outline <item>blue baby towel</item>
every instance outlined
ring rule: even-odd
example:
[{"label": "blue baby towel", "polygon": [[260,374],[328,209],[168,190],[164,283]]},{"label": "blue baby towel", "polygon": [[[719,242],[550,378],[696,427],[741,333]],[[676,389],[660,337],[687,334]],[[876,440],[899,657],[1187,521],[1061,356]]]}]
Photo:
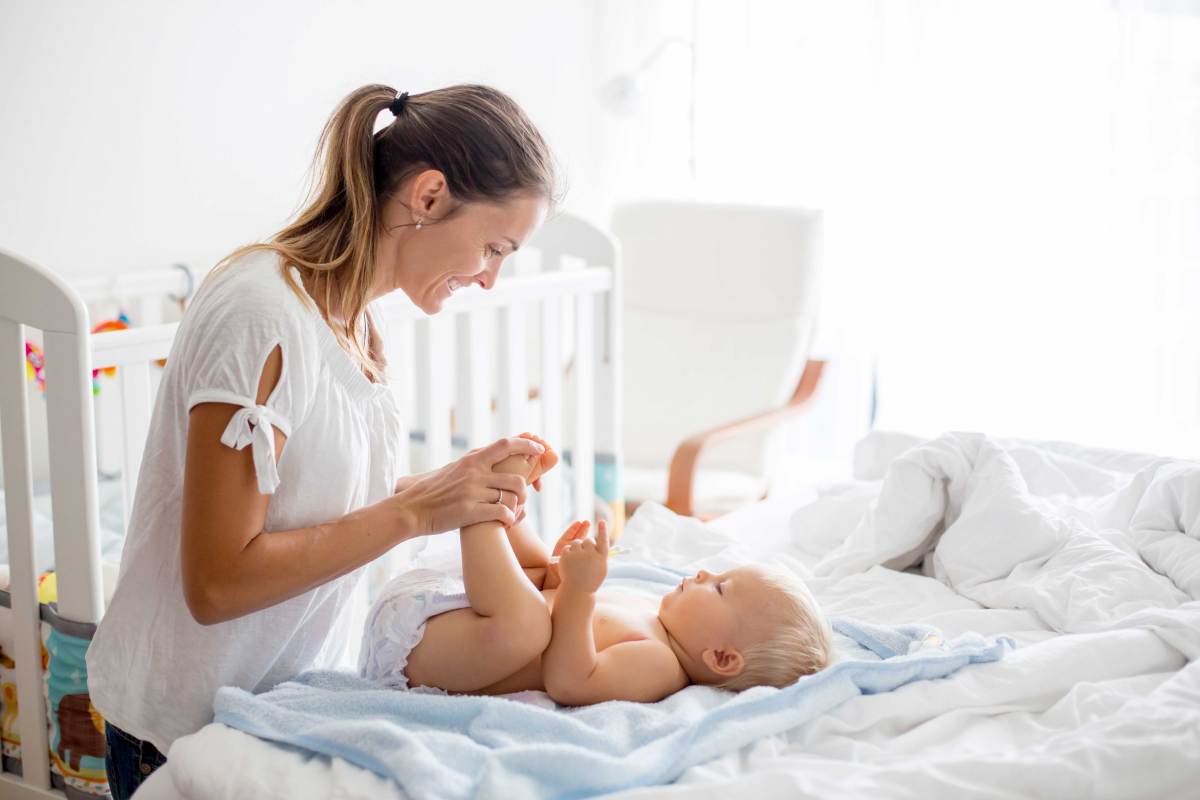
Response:
[{"label": "blue baby towel", "polygon": [[[912,681],[945,677],[968,664],[998,661],[1015,642],[1005,637],[987,639],[971,632],[945,643],[937,629],[922,625],[884,626],[843,618],[830,619],[843,651],[849,645],[855,653],[785,688],[757,687],[737,694],[695,685],[652,705],[615,701],[574,709],[553,709],[502,697],[462,696],[388,690],[350,673],[312,670],[257,696],[231,686],[218,690],[215,701],[215,720],[259,737],[327,756],[337,756],[393,780],[412,798],[578,798],[672,781],[688,768],[765,737],[798,726],[857,695],[887,692]],[[674,587],[683,573],[650,565],[613,563],[605,585],[659,595]]]}]

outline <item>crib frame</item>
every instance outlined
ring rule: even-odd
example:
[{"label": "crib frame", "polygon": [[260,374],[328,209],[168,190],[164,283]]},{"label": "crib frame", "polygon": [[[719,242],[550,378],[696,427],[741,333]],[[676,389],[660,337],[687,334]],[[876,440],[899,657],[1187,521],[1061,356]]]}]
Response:
[{"label": "crib frame", "polygon": [[[389,367],[393,386],[415,386],[415,409],[401,403],[409,470],[429,469],[450,461],[452,441],[472,448],[524,429],[538,430],[551,443],[561,442],[568,420],[575,430],[565,450],[573,472],[574,518],[592,520],[597,483],[620,517],[621,288],[618,245],[607,233],[580,217],[565,212],[547,220],[526,248],[542,254],[539,273],[501,279],[490,292],[474,287],[458,291],[435,317],[427,317],[397,292],[377,302],[385,333],[413,356]],[[83,294],[95,294],[100,283],[90,280],[82,292],[51,271],[0,249],[0,410],[16,670],[23,777],[0,772],[0,795],[16,798],[64,798],[50,783],[46,706],[42,691],[40,610],[36,590],[30,433],[24,359],[25,327],[41,329],[46,357],[46,393],[58,616],[80,623],[98,623],[105,609],[100,564],[95,424],[91,388],[91,369],[117,365],[121,394],[121,435],[127,520],[150,419],[152,362],[168,356],[178,322],[92,335]],[[545,367],[533,384],[526,358],[526,327],[531,319],[541,324],[540,362],[561,367],[571,355],[569,372]],[[556,506],[561,469],[543,477],[542,537],[567,510]],[[492,314],[501,365],[494,390],[488,375]],[[562,308],[570,308],[574,350],[566,351]],[[177,288],[179,275],[151,278],[164,294]],[[594,472],[598,444],[605,456],[603,481]],[[540,420],[531,415],[530,396],[538,397]],[[411,457],[413,441],[423,442],[419,459]],[[451,412],[463,430],[451,431]],[[568,384],[574,400],[566,402]]]}]

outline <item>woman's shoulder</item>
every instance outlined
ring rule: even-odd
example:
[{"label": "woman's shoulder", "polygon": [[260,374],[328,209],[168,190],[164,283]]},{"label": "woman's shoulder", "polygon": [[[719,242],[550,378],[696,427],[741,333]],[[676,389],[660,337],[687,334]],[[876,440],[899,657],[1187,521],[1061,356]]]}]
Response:
[{"label": "woman's shoulder", "polygon": [[204,281],[196,299],[200,301],[205,292],[212,299],[219,299],[222,303],[258,304],[272,303],[278,304],[280,313],[298,313],[306,317],[315,313],[315,307],[310,309],[285,276],[280,255],[272,250],[258,250],[240,255],[224,266],[208,280]]},{"label": "woman's shoulder", "polygon": [[209,333],[232,332],[249,328],[272,328],[281,336],[304,339],[307,343],[315,344],[314,323],[320,320],[317,310],[302,296],[303,288],[298,286],[294,288],[285,276],[279,255],[268,249],[244,254],[233,260],[203,283],[187,313],[197,322],[202,318]]}]

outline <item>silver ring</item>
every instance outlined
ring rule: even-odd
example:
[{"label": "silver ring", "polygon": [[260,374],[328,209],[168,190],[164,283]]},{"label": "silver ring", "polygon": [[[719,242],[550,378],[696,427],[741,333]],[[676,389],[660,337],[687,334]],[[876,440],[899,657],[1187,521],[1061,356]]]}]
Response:
[{"label": "silver ring", "polygon": [[503,496],[504,490],[500,489],[498,489],[498,498],[497,503],[499,504],[503,504]]}]

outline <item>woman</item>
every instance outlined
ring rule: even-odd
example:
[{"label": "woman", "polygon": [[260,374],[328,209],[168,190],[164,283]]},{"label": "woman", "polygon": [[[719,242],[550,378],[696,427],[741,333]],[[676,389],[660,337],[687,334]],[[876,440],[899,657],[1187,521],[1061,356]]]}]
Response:
[{"label": "woman", "polygon": [[[512,99],[488,86],[460,85],[409,97],[382,85],[369,85],[347,96],[325,126],[319,150],[325,156],[313,197],[295,221],[267,242],[241,248],[212,270],[179,327],[155,405],[115,594],[87,655],[92,702],[107,721],[107,769],[114,798],[126,798],[162,762],[172,741],[211,721],[213,693],[222,684],[261,691],[304,670],[343,663],[359,634],[342,621],[363,566],[402,541],[490,520],[510,525],[522,515],[526,492],[520,476],[492,472],[492,466],[515,454],[540,454],[542,446],[526,438],[503,439],[439,470],[410,478],[396,475],[400,425],[368,302],[399,288],[430,315],[456,290],[473,283],[491,289],[506,256],[528,240],[555,203],[555,175],[547,145]],[[387,109],[395,118],[374,134],[377,116]]]}]

